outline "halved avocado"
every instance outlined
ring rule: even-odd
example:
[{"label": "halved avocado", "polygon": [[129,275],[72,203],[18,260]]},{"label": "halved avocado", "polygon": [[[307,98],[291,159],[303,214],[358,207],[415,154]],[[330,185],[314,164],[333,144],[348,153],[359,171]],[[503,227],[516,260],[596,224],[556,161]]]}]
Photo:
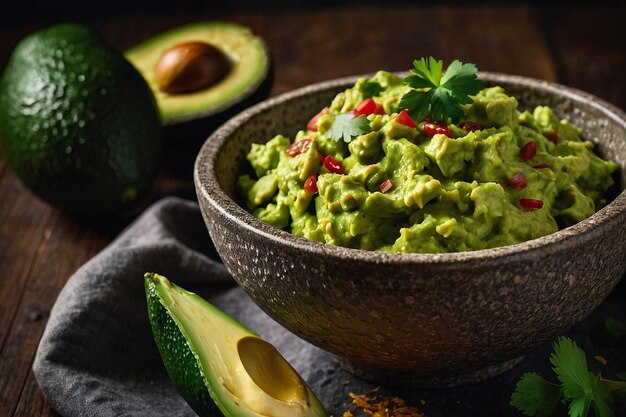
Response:
[{"label": "halved avocado", "polygon": [[[164,125],[176,124],[217,114],[242,101],[254,93],[268,76],[270,68],[270,58],[265,44],[261,38],[254,35],[247,27],[235,23],[214,21],[189,24],[160,34],[133,47],[125,52],[125,56],[142,74],[152,89],[157,102]],[[226,55],[231,65],[229,71],[216,82],[203,89],[187,93],[173,94],[166,93],[160,90],[155,79],[155,69],[163,54],[175,47],[189,42],[201,42],[214,46]]]},{"label": "halved avocado", "polygon": [[200,297],[177,286],[158,274],[150,273],[145,275],[145,286],[148,308],[148,313],[156,343],[168,373],[175,387],[200,417],[214,417],[222,414],[228,417],[327,417],[324,407],[299,375],[274,347],[238,322]]}]

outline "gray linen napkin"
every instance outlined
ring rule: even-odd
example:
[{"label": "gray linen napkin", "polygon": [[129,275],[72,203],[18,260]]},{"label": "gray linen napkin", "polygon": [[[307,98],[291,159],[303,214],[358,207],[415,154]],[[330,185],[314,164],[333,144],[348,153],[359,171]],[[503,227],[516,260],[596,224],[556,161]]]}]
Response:
[{"label": "gray linen napkin", "polygon": [[[171,386],[153,340],[146,312],[143,278],[144,272],[158,272],[183,287],[198,293],[274,344],[314,390],[332,415],[339,417],[350,407],[348,392],[366,393],[377,385],[354,378],[339,368],[329,355],[285,330],[260,310],[240,288],[236,287],[214,251],[196,203],[168,197],[152,206],[110,245],[76,272],[68,281],[55,304],[34,361],[34,373],[45,396],[55,409],[65,417],[112,416],[154,417],[159,416],[195,416],[194,412]],[[379,390],[382,394],[402,397],[425,412],[428,417],[521,415],[508,405],[515,383],[523,372],[540,370],[545,376],[550,375],[548,356],[551,346],[545,345],[530,355],[522,364],[498,377],[482,383],[450,389],[408,391],[386,387]],[[626,365],[624,354],[591,346],[584,325],[569,333],[595,354],[604,354],[617,372]],[[601,318],[609,311],[613,316],[626,317],[623,300],[613,304],[605,303]],[[423,398],[427,405],[419,405]]]},{"label": "gray linen napkin", "polygon": [[213,248],[196,203],[175,198],[166,198],[151,207],[110,245],[76,272],[69,280],[57,299],[38,349],[32,369],[46,398],[58,412],[67,417],[102,416],[192,416],[196,415],[170,384],[152,337],[146,311],[143,278],[144,272],[158,272],[183,287],[197,292],[274,343],[306,379],[316,372],[320,377],[323,367],[308,366],[320,356],[324,357],[331,375],[335,368],[320,350],[294,336],[265,315],[234,282],[220,261]]}]

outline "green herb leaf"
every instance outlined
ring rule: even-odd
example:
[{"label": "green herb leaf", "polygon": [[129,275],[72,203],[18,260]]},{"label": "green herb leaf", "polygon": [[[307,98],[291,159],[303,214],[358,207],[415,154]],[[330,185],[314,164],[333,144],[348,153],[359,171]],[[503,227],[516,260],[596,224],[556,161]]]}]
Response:
[{"label": "green herb leaf", "polygon": [[569,409],[571,417],[583,417],[588,415],[588,411],[593,398],[594,376],[588,371],[585,353],[571,340],[567,338],[561,337],[553,344],[554,352],[550,357],[550,361],[554,366],[554,370],[563,387],[563,394],[566,399],[571,401]]},{"label": "green herb leaf", "polygon": [[594,384],[593,402],[594,402],[595,417],[614,417],[615,415],[612,409],[612,401],[610,393],[601,381],[601,378],[599,374],[595,379]]},{"label": "green herb leaf", "polygon": [[325,136],[338,141],[342,138],[344,142],[349,143],[352,139],[352,137],[367,133],[368,133],[372,130],[366,115],[361,115],[355,118],[352,112],[337,114],[329,130],[325,132]]},{"label": "green herb leaf", "polygon": [[414,61],[414,67],[411,71],[412,75],[406,77],[403,82],[413,88],[400,99],[399,108],[406,108],[408,113],[416,120],[421,120],[427,113],[430,106],[433,120],[446,122],[449,118],[453,123],[457,123],[463,115],[461,104],[468,104],[472,102],[470,95],[475,95],[485,86],[477,77],[477,67],[473,64],[464,64],[457,60],[453,61],[443,74],[443,62],[430,57],[428,61],[424,58]]},{"label": "green herb leaf", "polygon": [[562,398],[562,388],[545,380],[538,373],[525,373],[516,385],[516,390],[511,397],[511,404],[528,416],[547,417],[553,413],[560,402]]},{"label": "green herb leaf", "polygon": [[562,403],[569,404],[568,411],[569,417],[588,417],[592,405],[596,417],[614,417],[612,406],[614,396],[626,394],[626,382],[608,380],[588,371],[585,353],[571,340],[565,337],[561,337],[553,345],[554,353],[549,357],[561,386],[548,383],[536,373],[524,374],[518,383],[516,389],[511,398],[511,404],[529,416],[547,417],[553,414],[556,409],[557,398],[562,398]]},{"label": "green herb leaf", "polygon": [[608,380],[603,378],[602,377],[600,381],[606,391],[612,394],[616,394],[622,396],[626,395],[626,377],[625,372],[616,376],[621,380]]},{"label": "green herb leaf", "polygon": [[424,93],[414,90],[412,90],[402,96],[399,104],[399,108],[404,109],[409,109],[408,111],[413,119],[414,120],[421,120],[426,117],[430,107],[430,104],[434,91],[430,90]]},{"label": "green herb leaf", "polygon": [[379,95],[382,90],[382,87],[380,83],[376,82],[369,81],[365,81],[362,85],[361,88],[364,98],[370,98]]}]

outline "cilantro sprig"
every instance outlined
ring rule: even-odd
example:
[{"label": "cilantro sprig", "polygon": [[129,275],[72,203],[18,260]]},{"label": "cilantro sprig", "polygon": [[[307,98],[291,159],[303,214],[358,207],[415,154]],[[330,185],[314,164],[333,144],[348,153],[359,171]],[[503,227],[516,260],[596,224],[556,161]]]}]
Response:
[{"label": "cilantro sprig", "polygon": [[382,90],[382,87],[380,83],[372,81],[366,81],[362,83],[361,89],[364,98],[368,98],[376,96],[380,94]]},{"label": "cilantro sprig", "polygon": [[352,112],[338,114],[336,115],[330,129],[325,132],[325,137],[334,139],[336,141],[343,139],[344,142],[349,143],[352,139],[352,137],[371,132],[372,129],[366,116],[362,115],[355,117]]},{"label": "cilantro sprig", "polygon": [[577,346],[575,342],[565,337],[561,337],[553,344],[554,352],[550,357],[550,362],[554,365],[553,369],[560,384],[554,384],[547,381],[536,373],[525,373],[516,385],[516,389],[511,398],[511,404],[528,416],[545,417],[552,416],[560,403],[567,404],[570,417],[587,417],[592,406],[596,417],[615,417],[612,407],[614,396],[626,394],[626,381],[615,381],[602,378],[600,374],[589,372],[584,351]]},{"label": "cilantro sprig", "polygon": [[420,120],[426,117],[430,110],[432,120],[445,122],[449,119],[456,124],[464,114],[460,104],[470,104],[473,100],[468,96],[476,94],[486,86],[477,77],[477,69],[475,65],[455,60],[443,71],[443,62],[432,57],[424,58],[414,61],[414,68],[410,70],[412,74],[406,77],[403,82],[413,88],[403,96],[399,104],[399,108],[405,108],[414,120]]}]

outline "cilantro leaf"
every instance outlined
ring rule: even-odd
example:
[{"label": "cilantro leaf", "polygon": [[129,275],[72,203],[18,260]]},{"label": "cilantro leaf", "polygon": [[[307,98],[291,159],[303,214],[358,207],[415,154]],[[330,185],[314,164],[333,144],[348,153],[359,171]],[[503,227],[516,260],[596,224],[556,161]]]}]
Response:
[{"label": "cilantro leaf", "polygon": [[426,117],[429,110],[430,104],[434,91],[432,90],[422,93],[415,90],[411,90],[402,97],[399,104],[399,108],[403,108],[409,109],[409,112],[414,120],[421,120]]},{"label": "cilantro leaf", "polygon": [[550,357],[550,361],[554,366],[554,370],[563,386],[563,394],[566,399],[571,401],[570,408],[570,417],[582,417],[587,415],[593,396],[595,381],[594,375],[588,371],[585,353],[571,340],[562,336],[553,344],[554,352]]},{"label": "cilantro leaf", "polygon": [[424,57],[413,61],[414,67],[411,72],[416,75],[407,77],[413,83],[404,82],[415,88],[423,88],[430,87],[435,88],[441,83],[443,61],[430,57],[429,56],[428,63]]},{"label": "cilantro leaf", "polygon": [[603,378],[599,375],[589,372],[585,353],[575,342],[565,337],[561,337],[553,344],[554,352],[550,357],[550,362],[554,365],[553,369],[561,385],[551,384],[535,373],[524,374],[516,386],[516,390],[511,397],[511,405],[530,416],[546,417],[552,415],[560,398],[563,404],[568,404],[568,416],[573,417],[589,417],[589,410],[593,407],[595,417],[616,417],[612,408],[614,396],[626,394],[626,382],[609,380]]},{"label": "cilantro leaf", "polygon": [[355,118],[352,112],[348,113],[343,113],[336,115],[334,120],[329,130],[325,132],[325,137],[334,139],[336,141],[343,139],[344,142],[349,143],[354,135],[356,136],[370,132],[372,130],[366,115],[361,115]]},{"label": "cilantro leaf", "polygon": [[602,386],[608,393],[619,395],[622,396],[626,395],[626,373],[622,373],[617,375],[619,380],[608,380],[603,378],[599,379]]},{"label": "cilantro leaf", "polygon": [[614,417],[615,415],[612,409],[612,400],[611,395],[603,384],[599,375],[594,379],[594,390],[593,399],[594,405],[595,417]]},{"label": "cilantro leaf", "polygon": [[452,102],[448,91],[443,88],[436,88],[431,100],[431,107],[432,119],[436,121],[446,121],[449,117],[455,124],[463,116],[463,112],[460,106]]},{"label": "cilantro leaf", "polygon": [[380,83],[371,81],[366,81],[362,84],[361,88],[364,98],[370,98],[379,95],[382,90],[382,87]]},{"label": "cilantro leaf", "polygon": [[477,67],[473,64],[464,64],[457,60],[455,60],[449,65],[441,82],[441,86],[447,89],[460,104],[470,104],[472,101],[469,96],[477,93],[484,88],[484,84],[479,80],[477,78]]},{"label": "cilantro leaf", "polygon": [[457,60],[453,61],[443,73],[443,61],[429,57],[427,61],[424,57],[413,62],[414,66],[411,70],[411,74],[404,79],[404,83],[413,88],[400,99],[399,108],[406,108],[408,113],[416,120],[421,120],[427,113],[430,106],[431,118],[436,121],[445,121],[451,119],[453,123],[457,123],[464,114],[460,104],[468,104],[472,102],[470,95],[475,95],[485,86],[477,77],[477,67],[473,64],[465,64]]},{"label": "cilantro leaf", "polygon": [[538,373],[525,373],[516,385],[516,390],[511,397],[511,404],[528,416],[547,417],[551,415],[555,410],[562,398],[562,388],[545,380]]}]

